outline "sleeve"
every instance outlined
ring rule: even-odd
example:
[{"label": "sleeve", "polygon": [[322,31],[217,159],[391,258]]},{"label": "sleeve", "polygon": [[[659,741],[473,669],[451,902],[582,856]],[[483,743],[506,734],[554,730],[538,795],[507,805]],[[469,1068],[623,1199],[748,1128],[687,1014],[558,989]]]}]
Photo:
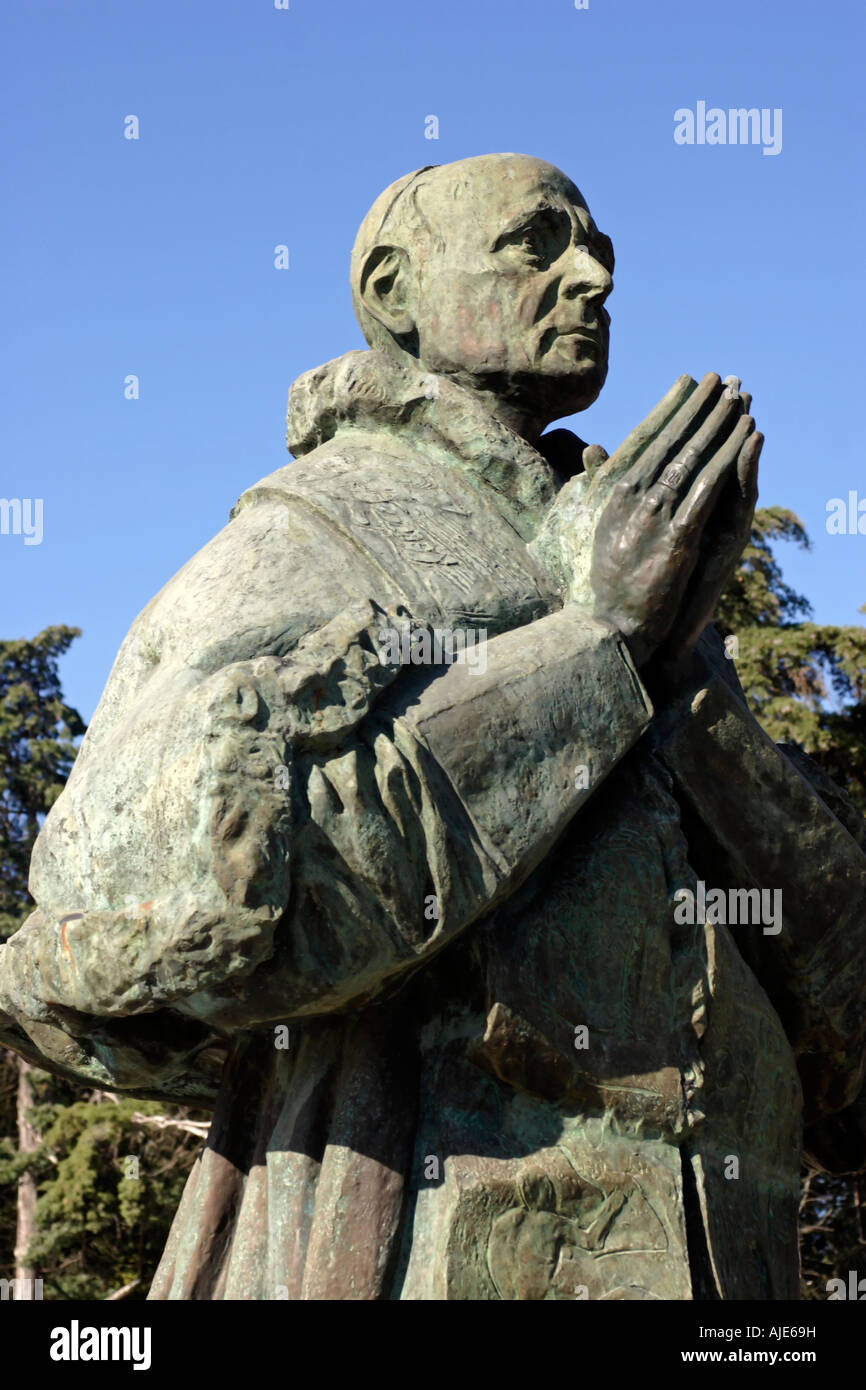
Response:
[{"label": "sleeve", "polygon": [[[647,727],[653,710],[620,637],[572,606],[497,637],[450,665],[406,666],[399,644],[385,642],[397,622],[371,601],[362,601],[301,642],[291,655],[233,663],[191,689],[177,678],[170,698],[150,712],[154,754],[152,779],[115,807],[110,827],[126,863],[138,862],[144,891],[123,894],[133,906],[62,898],[76,790],[71,781],[43,829],[33,889],[39,908],[0,953],[0,1006],[46,1057],[91,1078],[95,1065],[115,1084],[140,1086],[159,1065],[164,1088],[221,1033],[348,1007],[434,953],[519,884],[542,860],[570,820]],[[110,840],[99,839],[103,880],[110,876]],[[151,1061],[135,1041],[138,1028],[150,1029]],[[75,854],[94,853],[85,822]],[[90,759],[90,792],[98,796],[99,765]]]}]

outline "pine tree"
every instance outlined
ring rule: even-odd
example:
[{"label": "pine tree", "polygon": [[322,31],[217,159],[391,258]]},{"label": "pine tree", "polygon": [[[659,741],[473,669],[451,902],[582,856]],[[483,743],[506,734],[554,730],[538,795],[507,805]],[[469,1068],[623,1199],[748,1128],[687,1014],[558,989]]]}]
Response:
[{"label": "pine tree", "polygon": [[757,511],[751,538],[734,579],[720,602],[715,622],[722,635],[734,637],[737,673],[756,717],[770,736],[779,743],[800,746],[838,785],[861,810],[866,813],[866,627],[818,624],[811,621],[811,604],[785,584],[772,544],[785,539],[807,550],[811,545],[800,518],[783,508],[768,508]]},{"label": "pine tree", "polygon": [[[75,741],[85,730],[79,714],[63,702],[57,663],[80,630],[54,626],[30,640],[0,642],[0,941],[17,929],[32,906],[27,891],[29,860],[41,820],[61,791],[75,756]],[[17,1170],[14,1262],[16,1282],[34,1296],[36,1272],[29,1253],[35,1229],[37,1194],[30,1158],[38,1148],[39,1137],[31,1121],[34,1068],[17,1057],[16,1131],[19,1162]]]},{"label": "pine tree", "polygon": [[0,641],[0,941],[17,929],[33,906],[27,891],[30,856],[42,819],[60,794],[76,755],[76,741],[86,730],[79,713],[64,703],[57,663],[81,630],[58,625],[47,629],[32,640]]}]

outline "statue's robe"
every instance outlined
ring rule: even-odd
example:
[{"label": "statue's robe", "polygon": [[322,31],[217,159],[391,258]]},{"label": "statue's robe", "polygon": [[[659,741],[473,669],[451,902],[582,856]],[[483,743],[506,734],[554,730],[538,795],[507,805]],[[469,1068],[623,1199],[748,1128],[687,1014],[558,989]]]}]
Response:
[{"label": "statue's robe", "polygon": [[[580,442],[559,430],[548,459],[488,417],[465,389],[391,366],[376,353],[353,353],[299,379],[290,401],[290,439],[298,459],[244,493],[229,523],[141,613],[123,646],[68,783],[36,843],[30,884],[38,909],[0,955],[1,1038],[54,1071],[127,1092],[216,1104],[210,1137],[189,1178],[150,1297],[160,1299],[796,1298],[800,1153],[838,1169],[864,1163],[864,840],[862,820],[801,756],[787,757],[760,732],[711,633],[705,636],[691,686],[669,706],[655,711],[622,640],[577,603],[563,578],[582,478]],[[682,892],[701,879],[710,887],[782,890],[782,928],[686,919]],[[383,645],[390,626],[486,632],[485,665],[406,666]]]}]

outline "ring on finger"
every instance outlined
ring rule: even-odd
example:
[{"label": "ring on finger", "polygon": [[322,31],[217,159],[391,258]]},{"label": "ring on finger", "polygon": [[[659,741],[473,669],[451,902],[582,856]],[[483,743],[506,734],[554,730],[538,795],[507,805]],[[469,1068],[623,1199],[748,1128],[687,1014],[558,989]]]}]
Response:
[{"label": "ring on finger", "polygon": [[688,469],[682,464],[676,463],[672,463],[665,468],[658,481],[661,485],[674,490],[678,490],[682,485],[688,476]]}]

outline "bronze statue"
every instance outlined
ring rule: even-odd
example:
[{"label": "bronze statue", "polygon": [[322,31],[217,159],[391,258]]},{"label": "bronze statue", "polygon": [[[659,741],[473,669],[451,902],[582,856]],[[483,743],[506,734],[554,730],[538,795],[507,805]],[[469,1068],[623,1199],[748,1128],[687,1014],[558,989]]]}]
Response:
[{"label": "bronze statue", "polygon": [[148,604],[126,638],[68,783],[36,843],[30,886],[39,907],[0,953],[0,1040],[39,1064],[94,1085],[215,1106],[211,1135],[191,1175],[150,1295],[154,1299],[796,1299],[800,1155],[842,1171],[866,1163],[863,1081],[866,835],[860,814],[802,755],[780,751],[757,726],[710,619],[750,532],[761,442],[736,379],[682,377],[612,456],[550,423],[591,405],[605,382],[613,253],[572,182],[546,162],[507,153],[418,170],[385,190],[361,225],[350,268],[356,313],[369,345],[301,376],[289,394],[288,445],[296,460],[245,491],[225,528]]}]

